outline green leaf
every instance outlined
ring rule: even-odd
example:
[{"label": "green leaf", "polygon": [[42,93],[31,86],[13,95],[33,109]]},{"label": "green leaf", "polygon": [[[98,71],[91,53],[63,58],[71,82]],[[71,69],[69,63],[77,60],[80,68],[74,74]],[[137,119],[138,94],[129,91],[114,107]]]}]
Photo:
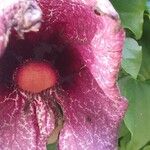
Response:
[{"label": "green leaf", "polygon": [[131,136],[129,131],[128,134],[127,134],[121,138],[119,142],[119,146],[118,149],[121,150],[127,150],[127,144],[130,140]]},{"label": "green leaf", "polygon": [[150,0],[147,0],[146,7],[147,12],[150,13]]},{"label": "green leaf", "polygon": [[130,29],[135,35],[138,40],[141,37],[142,33],[143,20],[143,16],[146,5],[146,0],[113,0],[111,1],[114,6],[119,13],[122,23],[124,27]]},{"label": "green leaf", "polygon": [[145,81],[146,80],[150,79],[150,21],[148,17],[145,17],[144,28],[144,30],[142,38],[140,41],[140,45],[141,44],[143,48],[141,49],[143,49],[142,53],[143,53],[142,63],[141,68],[139,73],[141,78],[142,77]]},{"label": "green leaf", "polygon": [[122,64],[122,68],[128,73],[135,79],[137,78],[138,72],[139,72],[142,60],[142,47],[138,45],[138,44],[134,39],[130,38],[126,38],[125,45],[123,51],[123,57]]},{"label": "green leaf", "polygon": [[117,148],[120,150],[126,150],[126,146],[127,144],[130,140],[131,135],[130,132],[126,126],[124,122],[124,120],[121,124],[119,131],[119,135],[118,144],[119,147]]},{"label": "green leaf", "polygon": [[149,145],[145,147],[144,146],[143,150],[150,150],[150,145]]},{"label": "green leaf", "polygon": [[57,150],[57,144],[55,143],[53,144],[51,144],[47,145],[47,150]]},{"label": "green leaf", "polygon": [[139,74],[139,77],[143,79],[141,80],[146,80],[150,79],[150,50],[149,52],[150,49],[148,47],[150,46],[143,45],[143,56],[142,61],[143,59],[141,67]]},{"label": "green leaf", "polygon": [[130,133],[124,122],[124,120],[121,124],[119,131],[119,138],[121,138],[125,136],[125,135]]},{"label": "green leaf", "polygon": [[122,94],[129,100],[129,106],[124,120],[127,127],[131,133],[131,139],[127,145],[126,146],[126,150],[137,150],[143,147],[150,139],[150,84],[148,84],[148,83],[135,80],[129,77],[126,77],[119,80],[119,84],[121,89]]}]

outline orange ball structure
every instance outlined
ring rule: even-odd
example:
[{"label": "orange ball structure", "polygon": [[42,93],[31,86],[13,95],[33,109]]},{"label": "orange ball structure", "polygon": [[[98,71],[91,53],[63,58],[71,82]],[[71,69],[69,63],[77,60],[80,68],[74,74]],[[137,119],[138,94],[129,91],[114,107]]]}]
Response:
[{"label": "orange ball structure", "polygon": [[21,89],[28,92],[33,93],[40,93],[42,91],[52,87],[55,86],[55,85],[57,81],[57,77],[56,72],[49,63],[45,62],[35,61],[29,61],[18,68],[15,74],[15,80],[20,89]]}]

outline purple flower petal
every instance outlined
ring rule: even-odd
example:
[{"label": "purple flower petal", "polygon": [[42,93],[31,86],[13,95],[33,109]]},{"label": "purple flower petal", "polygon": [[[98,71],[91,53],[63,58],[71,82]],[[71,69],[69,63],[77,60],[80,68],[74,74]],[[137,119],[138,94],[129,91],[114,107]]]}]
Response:
[{"label": "purple flower petal", "polygon": [[[33,50],[37,44],[42,42],[54,44],[53,50],[61,52],[64,46],[65,47],[61,55],[57,57],[56,65],[61,77],[65,80],[69,77],[69,83],[64,83],[62,86],[62,91],[58,94],[58,98],[56,99],[60,105],[64,115],[64,126],[60,133],[59,140],[59,150],[98,150],[114,150],[117,146],[117,140],[118,128],[127,107],[127,102],[121,96],[116,84],[116,78],[119,70],[124,39],[124,32],[117,20],[107,15],[97,15],[94,10],[95,6],[95,1],[91,1],[94,3],[80,3],[80,1],[70,1],[40,0],[39,4],[43,12],[43,19],[44,21],[39,33],[33,34],[27,34],[25,42],[17,41],[12,35],[10,42],[10,47],[15,51],[19,51],[21,48],[25,58],[30,58],[30,53],[33,54]],[[55,117],[50,107],[41,99],[35,99],[30,107],[28,115],[23,114],[23,108],[26,98],[16,91],[12,92],[9,91],[4,93],[2,91],[0,97],[2,112],[0,112],[0,117],[2,121],[0,125],[0,145],[10,148],[15,149],[24,148],[25,146],[30,149],[44,149],[49,136],[54,128]],[[1,91],[5,88],[1,87]],[[9,141],[5,143],[4,141]]]},{"label": "purple flower petal", "polygon": [[28,98],[22,93],[22,94],[16,90],[12,91],[4,91],[1,87],[0,92],[0,109],[1,107],[0,114],[0,120],[1,118],[0,125],[0,149],[10,149],[17,150],[21,149],[24,150],[28,149],[32,150],[37,149],[46,149],[46,146],[47,140],[50,134],[54,128],[54,116],[52,110],[48,108],[42,99],[38,97],[34,99],[34,101],[27,112],[26,114],[23,110],[25,103]]},{"label": "purple flower petal", "polygon": [[39,29],[42,16],[41,11],[35,0],[10,0],[12,1],[7,0],[2,2],[1,1],[0,12],[0,56],[3,54],[6,47],[7,46],[10,33],[11,29],[14,28],[18,33],[21,38],[23,38],[23,34],[26,32],[33,31],[38,31]]},{"label": "purple flower petal", "polygon": [[92,7],[93,10],[97,10],[99,12],[103,14],[106,14],[114,18],[118,19],[119,17],[118,13],[116,11],[112,5],[109,0],[69,0],[67,1],[77,2],[75,3],[85,4]]},{"label": "purple flower petal", "polygon": [[124,111],[127,105],[126,105],[125,101],[121,98],[117,101],[109,99],[104,93],[93,78],[88,69],[81,72],[76,81],[76,88],[69,92],[68,99],[66,97],[62,103],[65,119],[64,127],[61,132],[59,139],[59,150],[76,150],[80,149],[80,150],[84,149],[91,150],[89,149],[95,150],[99,149],[100,150],[106,149],[107,150],[113,150],[117,148],[117,140],[118,130],[119,124],[124,114]]}]

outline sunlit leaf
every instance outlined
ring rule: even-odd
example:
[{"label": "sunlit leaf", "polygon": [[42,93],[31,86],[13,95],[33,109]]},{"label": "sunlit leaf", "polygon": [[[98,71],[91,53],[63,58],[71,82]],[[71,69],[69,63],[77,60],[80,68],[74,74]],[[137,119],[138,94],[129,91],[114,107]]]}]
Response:
[{"label": "sunlit leaf", "polygon": [[129,77],[124,77],[126,78],[122,78],[119,82],[121,89],[123,95],[126,96],[129,101],[129,107],[124,120],[127,127],[130,130],[131,134],[131,139],[127,145],[127,150],[137,150],[144,146],[150,139],[150,97],[150,84],[148,84],[148,83],[135,80]]},{"label": "sunlit leaf", "polygon": [[138,45],[138,44],[134,39],[130,38],[126,38],[125,45],[123,51],[123,57],[122,64],[122,68],[134,78],[136,79],[139,71],[140,69],[141,64],[142,60],[142,47]]},{"label": "sunlit leaf", "polygon": [[138,40],[141,37],[142,33],[143,19],[143,15],[145,8],[146,4],[146,0],[113,0],[111,1],[116,9],[119,13],[122,23],[124,27],[130,29],[135,35]]}]

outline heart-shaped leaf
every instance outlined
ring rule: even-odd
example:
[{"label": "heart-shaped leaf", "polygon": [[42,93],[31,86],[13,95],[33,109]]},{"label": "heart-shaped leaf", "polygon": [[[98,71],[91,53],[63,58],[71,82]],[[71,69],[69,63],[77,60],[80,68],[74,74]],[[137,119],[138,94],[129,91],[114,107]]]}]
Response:
[{"label": "heart-shaped leaf", "polygon": [[145,10],[146,2],[146,0],[112,0],[112,2],[114,6],[119,13],[120,17],[122,21],[123,26],[126,28],[130,29],[135,35],[138,40],[140,38],[142,34],[143,18],[143,14]]},{"label": "heart-shaped leaf", "polygon": [[128,77],[126,77],[121,79],[120,79],[119,83],[121,88],[122,94],[127,97],[127,98],[129,101],[129,107],[124,120],[127,127],[130,130],[131,134],[131,139],[129,143],[127,145],[127,150],[137,150],[143,147],[150,139],[150,118],[149,120],[150,114],[150,84],[149,84],[146,82],[144,82],[138,81]]},{"label": "heart-shaped leaf", "polygon": [[134,78],[136,79],[139,71],[140,69],[141,64],[142,60],[142,47],[138,45],[138,44],[134,39],[130,38],[126,38],[125,45],[123,51],[123,57],[122,64],[122,68]]}]

